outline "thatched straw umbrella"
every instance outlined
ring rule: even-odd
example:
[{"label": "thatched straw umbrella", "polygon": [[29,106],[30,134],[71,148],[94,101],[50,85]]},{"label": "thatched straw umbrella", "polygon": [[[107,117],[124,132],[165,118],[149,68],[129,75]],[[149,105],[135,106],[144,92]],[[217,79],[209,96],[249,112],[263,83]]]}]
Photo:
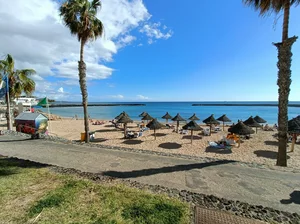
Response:
[{"label": "thatched straw umbrella", "polygon": [[267,121],[257,115],[254,117],[254,120],[258,123],[266,123]]},{"label": "thatched straw umbrella", "polygon": [[124,125],[124,136],[126,139],[126,131],[127,123],[131,123],[133,122],[129,116],[128,115],[124,115],[122,116],[118,119],[117,123],[123,123]]},{"label": "thatched straw umbrella", "polygon": [[196,116],[195,112],[189,119],[189,120],[193,120],[191,121],[196,120],[201,120]]},{"label": "thatched straw umbrella", "polygon": [[292,141],[291,152],[295,151],[294,150],[294,145],[296,141],[297,137],[297,135],[300,135],[300,115],[288,121],[288,133],[292,134],[293,138]]},{"label": "thatched straw umbrella", "polygon": [[224,122],[223,123],[223,132],[224,130],[224,123],[227,122],[231,122],[231,120],[225,115],[227,114],[223,114],[222,116],[216,119],[216,120]]},{"label": "thatched straw umbrella", "polygon": [[166,123],[168,123],[168,119],[172,119],[172,116],[167,112],[162,118],[162,119],[166,119]]},{"label": "thatched straw umbrella", "polygon": [[139,116],[139,117],[143,117],[147,115],[147,112],[142,112]]},{"label": "thatched straw umbrella", "polygon": [[129,117],[129,115],[124,111],[122,112],[117,116],[116,115],[115,119],[118,120],[123,116],[124,116],[124,115]]},{"label": "thatched straw umbrella", "polygon": [[181,121],[185,121],[185,119],[181,117],[179,113],[178,112],[176,116],[172,118],[173,121],[177,121],[177,132],[178,134],[179,125],[180,120]]},{"label": "thatched straw umbrella", "polygon": [[187,130],[191,130],[191,143],[192,145],[193,137],[193,131],[196,130],[204,130],[193,120],[192,120],[181,128],[183,128],[183,129]]},{"label": "thatched straw umbrella", "polygon": [[214,124],[219,125],[220,123],[215,119],[213,114],[204,120],[202,121],[206,124],[209,124],[210,126],[210,136],[211,134],[211,128],[212,124]]},{"label": "thatched straw umbrella", "polygon": [[149,122],[146,126],[151,129],[155,131],[154,132],[155,139],[156,141],[156,129],[159,129],[163,127],[164,125],[157,121],[157,119],[151,119],[153,120]]},{"label": "thatched straw umbrella", "polygon": [[141,120],[146,120],[148,124],[149,119],[150,120],[153,120],[154,118],[147,113],[144,117],[143,116]]},{"label": "thatched straw umbrella", "polygon": [[243,122],[244,124],[250,127],[255,127],[256,129],[256,134],[257,132],[257,127],[261,127],[261,125],[255,121],[255,120],[251,115],[247,120]]},{"label": "thatched straw umbrella", "polygon": [[238,146],[239,148],[240,146],[240,135],[246,135],[254,133],[254,132],[251,128],[246,125],[241,121],[240,120],[237,124],[232,127],[228,129],[229,132],[234,133],[239,135]]}]

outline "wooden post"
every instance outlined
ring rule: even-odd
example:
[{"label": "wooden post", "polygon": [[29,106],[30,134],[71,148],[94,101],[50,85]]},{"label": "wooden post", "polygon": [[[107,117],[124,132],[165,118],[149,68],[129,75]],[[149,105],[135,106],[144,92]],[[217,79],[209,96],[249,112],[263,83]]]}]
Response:
[{"label": "wooden post", "polygon": [[193,128],[191,131],[191,143],[192,145],[193,137]]},{"label": "wooden post", "polygon": [[257,133],[257,126],[256,128],[256,135]]},{"label": "wooden post", "polygon": [[154,127],[154,131],[155,141],[156,139],[156,129]]},{"label": "wooden post", "polygon": [[210,134],[209,134],[211,137],[211,128],[212,124],[210,122]]},{"label": "wooden post", "polygon": [[224,127],[224,120],[223,123],[223,132],[225,130]]},{"label": "wooden post", "polygon": [[238,149],[240,146],[240,135],[238,135]]},{"label": "wooden post", "polygon": [[178,131],[179,127],[179,121],[177,121],[177,134],[179,130]]},{"label": "wooden post", "polygon": [[297,135],[296,134],[292,134],[292,141],[291,152],[294,152],[294,147],[297,137]]},{"label": "wooden post", "polygon": [[126,128],[127,124],[125,123],[123,124],[124,128],[124,138],[126,138]]}]

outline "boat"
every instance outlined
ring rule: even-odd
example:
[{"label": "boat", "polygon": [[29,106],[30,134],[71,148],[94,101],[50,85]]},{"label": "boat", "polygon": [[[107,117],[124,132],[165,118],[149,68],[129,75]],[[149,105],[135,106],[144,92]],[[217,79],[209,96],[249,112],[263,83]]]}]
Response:
[{"label": "boat", "polygon": [[40,101],[36,98],[32,97],[19,97],[17,98],[16,98],[13,100],[16,104],[17,105],[20,103],[22,103],[23,106],[28,107],[34,106],[38,104],[39,102]]}]

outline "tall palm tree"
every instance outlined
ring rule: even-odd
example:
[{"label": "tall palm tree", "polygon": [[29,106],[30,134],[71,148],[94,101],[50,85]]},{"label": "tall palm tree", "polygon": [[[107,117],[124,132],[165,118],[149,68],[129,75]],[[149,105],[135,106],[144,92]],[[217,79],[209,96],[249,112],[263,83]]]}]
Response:
[{"label": "tall palm tree", "polygon": [[78,63],[79,77],[79,81],[82,94],[82,102],[84,111],[84,115],[85,135],[86,133],[85,142],[88,143],[89,141],[89,127],[87,105],[88,97],[86,81],[86,65],[83,59],[84,57],[84,47],[86,43],[90,40],[95,40],[103,35],[104,27],[101,21],[96,17],[98,9],[102,6],[100,0],[91,0],[93,1],[85,0],[67,0],[60,8],[60,13],[66,26],[70,29],[71,34],[77,35],[78,39],[80,43],[80,59]]},{"label": "tall palm tree", "polygon": [[278,91],[279,95],[278,100],[278,137],[279,141],[276,165],[281,166],[287,166],[287,151],[286,147],[287,143],[288,117],[288,100],[290,91],[291,79],[291,59],[292,55],[291,48],[297,37],[293,37],[289,38],[288,35],[290,8],[293,5],[298,5],[300,2],[300,0],[243,0],[244,3],[255,7],[255,9],[260,11],[260,15],[264,15],[268,12],[273,12],[278,13],[283,10],[284,14],[283,20],[282,41],[281,43],[277,43],[273,44],[278,48],[278,61],[277,65],[279,70],[277,84],[279,88]]},{"label": "tall palm tree", "polygon": [[9,90],[9,94],[6,94],[7,110],[8,115],[7,124],[8,130],[12,129],[11,125],[10,108],[10,100],[18,97],[23,93],[27,94],[25,95],[30,95],[34,92],[35,88],[35,83],[29,76],[36,73],[34,69],[29,69],[15,70],[13,57],[9,54],[8,54],[4,60],[0,60],[0,70],[3,74],[4,75],[0,78],[3,79],[3,76],[8,76]]}]

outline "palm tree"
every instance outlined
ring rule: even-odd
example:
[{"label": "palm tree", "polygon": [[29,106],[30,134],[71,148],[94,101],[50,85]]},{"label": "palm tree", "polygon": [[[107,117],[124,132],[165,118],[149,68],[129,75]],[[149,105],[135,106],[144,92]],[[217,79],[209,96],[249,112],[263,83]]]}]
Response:
[{"label": "palm tree", "polygon": [[[27,94],[25,95],[30,95],[34,92],[35,88],[35,83],[29,76],[36,73],[35,70],[31,69],[15,70],[14,65],[14,60],[13,58],[9,53],[4,60],[0,60],[0,71],[3,72],[3,76],[8,76],[9,90],[9,94],[6,94],[7,110],[8,115],[7,124],[8,130],[12,129],[11,125],[10,108],[10,100],[18,97],[23,93]],[[3,78],[2,76],[1,79]]]},{"label": "palm tree", "polygon": [[84,47],[86,43],[90,40],[95,40],[103,35],[104,29],[102,22],[96,17],[98,9],[101,5],[100,0],[92,0],[91,2],[88,0],[67,0],[60,8],[60,16],[62,16],[65,24],[70,30],[72,35],[77,35],[78,39],[80,43],[80,59],[78,63],[79,77],[79,81],[82,94],[82,102],[84,111],[84,115],[85,135],[86,133],[85,142],[88,143],[89,141],[89,127],[87,105],[87,99],[88,97],[86,81],[86,65],[83,59],[84,57]]},{"label": "palm tree", "polygon": [[278,61],[277,65],[279,70],[277,84],[279,88],[278,93],[279,93],[278,104],[278,139],[279,141],[276,165],[281,166],[287,166],[287,151],[286,147],[287,143],[288,117],[288,100],[290,91],[291,79],[291,59],[292,55],[291,48],[297,37],[293,37],[289,38],[288,35],[290,8],[293,5],[298,5],[300,2],[300,0],[243,0],[244,3],[255,7],[255,9],[260,11],[260,15],[264,15],[268,12],[273,12],[278,13],[283,10],[284,14],[283,23],[282,38],[282,42],[273,44],[278,48]]}]

